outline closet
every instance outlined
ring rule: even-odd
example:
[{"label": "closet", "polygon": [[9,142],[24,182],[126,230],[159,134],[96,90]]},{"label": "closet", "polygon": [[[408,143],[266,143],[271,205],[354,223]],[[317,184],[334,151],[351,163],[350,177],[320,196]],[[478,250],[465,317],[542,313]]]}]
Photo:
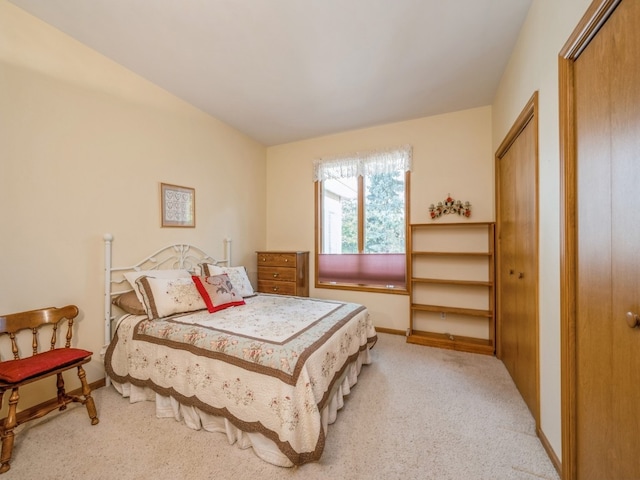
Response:
[{"label": "closet", "polygon": [[539,421],[538,300],[538,263],[537,178],[537,91],[530,100],[496,153],[497,270],[497,355],[503,362],[537,422]]},{"label": "closet", "polygon": [[593,1],[561,52],[560,72],[561,100],[562,206],[563,218],[561,262],[562,349],[563,479],[640,479],[640,459],[637,448],[640,425],[638,372],[640,368],[640,257],[637,252],[640,235],[640,200],[637,193],[640,182],[640,111],[640,4],[637,0]]}]

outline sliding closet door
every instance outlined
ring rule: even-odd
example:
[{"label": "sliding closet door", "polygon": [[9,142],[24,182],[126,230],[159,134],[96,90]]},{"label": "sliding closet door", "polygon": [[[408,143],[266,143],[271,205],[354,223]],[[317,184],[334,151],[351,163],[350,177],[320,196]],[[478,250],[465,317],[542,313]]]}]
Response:
[{"label": "sliding closet door", "polygon": [[537,93],[525,108],[496,154],[498,234],[498,276],[497,281],[498,353],[537,422],[539,418],[538,369],[537,258],[537,121],[535,116],[537,108]]},{"label": "sliding closet door", "polygon": [[637,249],[640,236],[640,199],[637,194],[640,183],[640,57],[640,1],[624,0],[615,10],[575,61],[574,74],[577,191],[576,196],[577,231],[576,266],[575,380],[576,460],[575,479],[640,479],[640,456],[637,449],[640,429],[640,381],[640,256]]}]

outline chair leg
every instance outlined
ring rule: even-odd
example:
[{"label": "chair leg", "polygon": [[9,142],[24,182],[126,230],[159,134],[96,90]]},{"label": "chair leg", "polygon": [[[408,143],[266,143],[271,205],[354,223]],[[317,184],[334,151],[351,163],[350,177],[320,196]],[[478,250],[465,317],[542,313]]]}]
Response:
[{"label": "chair leg", "polygon": [[1,440],[2,446],[0,456],[0,474],[4,473],[10,469],[10,463],[14,441],[14,429],[17,425],[17,419],[16,412],[19,395],[18,388],[14,388],[10,397],[8,413],[4,423]]},{"label": "chair leg", "polygon": [[57,373],[57,401],[60,406],[58,411],[62,411],[66,409],[66,401],[65,403],[66,395],[64,381],[62,373]]},{"label": "chair leg", "polygon": [[86,374],[82,366],[78,366],[78,376],[81,382],[82,388],[82,393],[85,398],[85,402],[84,403],[87,409],[88,414],[91,420],[91,424],[94,425],[98,424],[99,422],[95,405],[94,400],[91,395],[91,390],[86,380]]}]

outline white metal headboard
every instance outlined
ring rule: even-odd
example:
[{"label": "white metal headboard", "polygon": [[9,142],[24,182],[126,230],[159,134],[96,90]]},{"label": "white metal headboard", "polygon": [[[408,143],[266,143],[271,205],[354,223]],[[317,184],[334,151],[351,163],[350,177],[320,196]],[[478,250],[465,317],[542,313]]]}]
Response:
[{"label": "white metal headboard", "polygon": [[112,249],[113,235],[108,233],[104,235],[105,248],[104,255],[104,328],[105,344],[103,348],[103,354],[111,340],[112,334],[112,323],[115,318],[113,311],[112,301],[115,296],[133,290],[123,275],[127,272],[146,270],[181,269],[185,269],[196,274],[200,274],[199,264],[203,263],[231,265],[231,238],[224,239],[224,259],[216,259],[199,248],[188,244],[176,244],[165,247],[153,253],[134,265],[123,267],[112,267]]}]

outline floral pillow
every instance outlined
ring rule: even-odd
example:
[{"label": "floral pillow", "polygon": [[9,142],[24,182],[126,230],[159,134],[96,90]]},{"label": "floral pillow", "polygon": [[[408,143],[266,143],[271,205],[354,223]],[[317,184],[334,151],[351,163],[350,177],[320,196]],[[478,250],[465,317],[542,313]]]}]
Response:
[{"label": "floral pillow", "polygon": [[206,309],[207,307],[191,277],[181,278],[157,278],[146,276],[142,276],[134,280],[143,299],[142,303],[144,306],[149,319],[156,319],[165,317],[179,313],[183,313]]},{"label": "floral pillow", "polygon": [[192,277],[193,281],[203,300],[209,312],[211,313],[234,306],[244,305],[245,301],[235,289],[227,274],[206,276],[201,277],[195,276]]},{"label": "floral pillow", "polygon": [[139,290],[136,280],[143,276],[147,276],[155,278],[190,278],[191,274],[185,269],[168,269],[164,270],[160,269],[154,270],[142,270],[125,272],[124,276],[132,287],[139,301],[144,304],[142,294]]},{"label": "floral pillow", "polygon": [[204,276],[227,274],[231,282],[241,297],[247,297],[255,295],[252,285],[249,281],[245,267],[241,266],[233,267],[224,267],[206,263],[201,265]]}]

